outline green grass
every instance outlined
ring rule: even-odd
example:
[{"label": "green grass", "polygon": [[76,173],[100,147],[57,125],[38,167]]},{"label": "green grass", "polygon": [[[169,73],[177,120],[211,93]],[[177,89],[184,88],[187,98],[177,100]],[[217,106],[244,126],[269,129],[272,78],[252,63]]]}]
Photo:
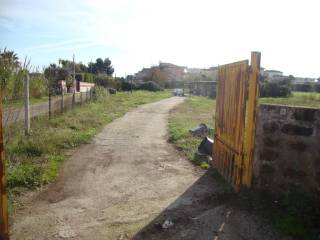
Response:
[{"label": "green grass", "polygon": [[260,103],[269,104],[289,105],[292,106],[300,106],[311,107],[320,108],[320,93],[310,92],[292,92],[292,96],[291,96],[287,98],[269,98],[271,97],[265,98],[260,98],[259,101]]},{"label": "green grass", "polygon": [[[199,97],[193,96],[186,99],[185,101],[170,112],[169,123],[169,141],[173,143],[188,159],[192,161],[196,164],[201,166],[204,168],[208,168],[208,164],[203,159],[199,159],[195,153],[199,144],[203,139],[195,137],[188,131],[197,126],[201,123],[203,123],[212,128],[214,124],[215,100],[210,99],[205,97]],[[211,135],[212,138],[212,132]]]},{"label": "green grass", "polygon": [[124,92],[108,96],[99,101],[90,102],[69,111],[62,115],[57,115],[50,120],[45,116],[35,118],[31,120],[31,136],[24,136],[23,123],[18,123],[5,128],[4,134],[7,174],[7,183],[11,207],[16,195],[28,189],[32,189],[48,183],[55,179],[59,172],[59,167],[63,161],[67,158],[67,150],[84,143],[88,143],[103,126],[141,104],[157,101],[169,97],[171,93],[163,91],[155,93],[144,91],[135,91],[133,94]]},{"label": "green grass", "polygon": [[[4,109],[9,108],[18,108],[24,106],[24,99],[19,99],[17,100],[11,100],[3,101],[3,105]],[[30,98],[30,104],[34,104],[47,102],[48,100],[48,96],[44,96],[40,98]]]}]

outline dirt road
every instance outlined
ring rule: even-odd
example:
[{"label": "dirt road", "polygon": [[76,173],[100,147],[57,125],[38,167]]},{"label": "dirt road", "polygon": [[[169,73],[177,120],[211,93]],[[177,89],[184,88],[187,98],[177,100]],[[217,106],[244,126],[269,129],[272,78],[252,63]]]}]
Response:
[{"label": "dirt road", "polygon": [[184,98],[175,97],[154,103],[144,105],[106,126],[101,133],[96,136],[93,142],[77,149],[63,166],[59,178],[45,189],[27,196],[25,207],[19,210],[12,220],[12,239],[35,240],[71,239],[106,240],[129,239],[201,239],[205,240],[222,239],[278,239],[274,232],[262,221],[257,217],[245,211],[233,209],[225,203],[226,196],[223,185],[215,180],[206,172],[198,169],[185,159],[167,142],[166,133],[168,113],[171,108],[182,102]]}]

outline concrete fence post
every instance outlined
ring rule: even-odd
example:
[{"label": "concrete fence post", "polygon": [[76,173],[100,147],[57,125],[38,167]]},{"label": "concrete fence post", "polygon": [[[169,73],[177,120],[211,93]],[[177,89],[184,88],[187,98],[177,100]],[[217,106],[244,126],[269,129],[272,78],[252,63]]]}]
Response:
[{"label": "concrete fence post", "polygon": [[76,100],[75,99],[75,90],[73,91],[72,100],[72,108],[74,108]]},{"label": "concrete fence post", "polygon": [[25,82],[24,86],[25,88],[25,135],[29,135],[30,133],[30,111],[29,94],[29,83],[30,79],[29,74],[26,74],[25,78]]}]

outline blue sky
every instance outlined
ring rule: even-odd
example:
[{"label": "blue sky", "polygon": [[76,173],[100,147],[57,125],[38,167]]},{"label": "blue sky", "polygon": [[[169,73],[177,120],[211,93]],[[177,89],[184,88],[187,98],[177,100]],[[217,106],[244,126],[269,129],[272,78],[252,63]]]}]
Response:
[{"label": "blue sky", "polygon": [[0,49],[6,47],[17,52],[20,58],[29,57],[34,66],[43,66],[53,62],[57,62],[59,58],[71,59],[74,53],[77,60],[86,63],[99,57],[109,57],[112,61],[118,76],[133,73],[144,67],[163,61],[191,67],[208,67],[248,58],[252,50],[262,51],[262,65],[269,69],[277,69],[296,76],[320,77],[320,61],[319,4],[316,0],[292,1],[266,0],[226,0],[222,1],[208,0],[189,1],[185,0],[79,0],[75,1],[69,0],[42,1],[20,0],[0,0]]}]

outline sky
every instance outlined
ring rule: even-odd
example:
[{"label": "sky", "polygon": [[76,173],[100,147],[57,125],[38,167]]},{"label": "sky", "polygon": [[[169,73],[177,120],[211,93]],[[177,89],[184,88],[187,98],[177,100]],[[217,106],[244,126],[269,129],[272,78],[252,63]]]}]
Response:
[{"label": "sky", "polygon": [[224,64],[250,58],[250,51],[261,51],[261,65],[268,69],[282,70],[287,75],[291,74],[298,77],[320,77],[320,0],[314,0],[197,0],[67,0],[0,0],[0,49],[6,48],[15,51],[21,59],[28,56],[33,66],[46,66],[50,63],[57,63],[59,58],[71,60],[74,53],[76,62],[87,63],[99,57],[104,58],[109,57],[114,67],[117,76],[123,76],[134,73],[145,67],[163,62],[168,62],[183,66],[205,68]]}]

